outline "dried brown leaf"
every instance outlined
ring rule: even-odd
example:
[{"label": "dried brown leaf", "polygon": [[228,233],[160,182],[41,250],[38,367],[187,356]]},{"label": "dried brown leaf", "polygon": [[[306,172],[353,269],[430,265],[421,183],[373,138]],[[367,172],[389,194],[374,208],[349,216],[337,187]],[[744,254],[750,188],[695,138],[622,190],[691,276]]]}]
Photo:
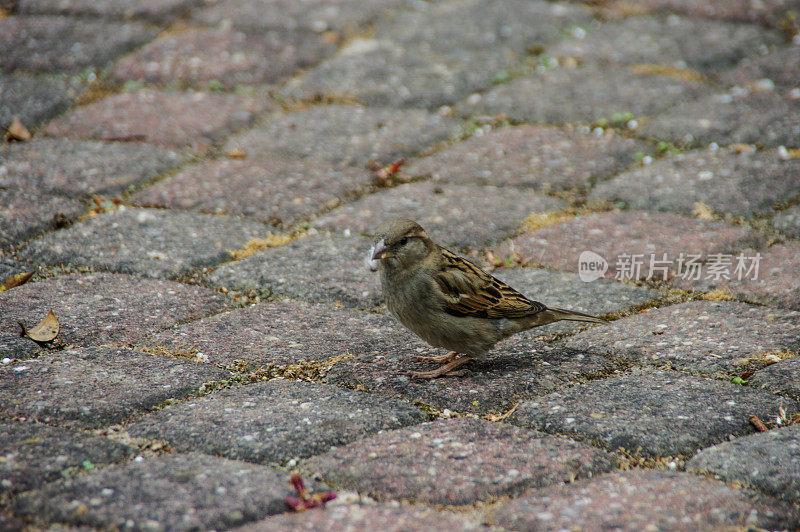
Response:
[{"label": "dried brown leaf", "polygon": [[26,329],[22,321],[20,324],[23,330],[23,335],[37,342],[49,342],[55,339],[59,333],[60,327],[59,323],[53,311],[51,309],[47,316],[38,324],[30,329]]},{"label": "dried brown leaf", "polygon": [[695,202],[692,211],[695,216],[702,220],[710,221],[714,219],[714,212],[708,205],[703,202]]},{"label": "dried brown leaf", "polygon": [[231,148],[225,155],[229,158],[243,158],[247,157],[247,153],[242,147],[237,145]]},{"label": "dried brown leaf", "polygon": [[749,418],[749,422],[755,427],[757,431],[761,432],[765,432],[769,430],[768,429],[764,424],[757,416],[753,415],[752,414]]},{"label": "dried brown leaf", "polygon": [[511,415],[516,410],[520,403],[516,402],[511,409],[501,414],[488,414],[483,417],[490,421],[494,422],[498,422],[502,421]]},{"label": "dried brown leaf", "polygon": [[728,146],[728,149],[734,153],[741,154],[743,153],[747,154],[754,153],[756,150],[755,146],[751,144],[735,143]]},{"label": "dried brown leaf", "polygon": [[12,122],[7,131],[6,138],[6,142],[14,141],[25,142],[32,139],[32,135],[19,118],[15,117]]},{"label": "dried brown leaf", "polygon": [[23,273],[16,274],[6,279],[0,286],[0,292],[11,289],[24,284],[33,276],[35,272],[25,272]]}]

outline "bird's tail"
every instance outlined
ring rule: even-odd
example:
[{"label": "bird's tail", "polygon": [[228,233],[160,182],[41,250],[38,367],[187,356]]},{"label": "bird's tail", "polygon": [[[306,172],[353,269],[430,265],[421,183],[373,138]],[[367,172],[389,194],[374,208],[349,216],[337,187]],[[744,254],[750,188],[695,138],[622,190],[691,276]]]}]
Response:
[{"label": "bird's tail", "polygon": [[548,308],[548,310],[552,315],[554,319],[553,321],[559,320],[563,320],[598,323],[608,323],[607,321],[584,313],[562,309],[554,308]]}]

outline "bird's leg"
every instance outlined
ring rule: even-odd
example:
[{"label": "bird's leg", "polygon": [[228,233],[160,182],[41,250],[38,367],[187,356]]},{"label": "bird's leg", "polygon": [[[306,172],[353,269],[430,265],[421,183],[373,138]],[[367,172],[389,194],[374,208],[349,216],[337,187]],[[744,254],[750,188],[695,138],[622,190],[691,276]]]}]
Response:
[{"label": "bird's leg", "polygon": [[472,359],[466,355],[456,359],[434,370],[428,371],[418,371],[409,372],[410,376],[423,379],[431,379],[446,375],[455,376],[463,374],[461,371],[453,372],[452,370]]},{"label": "bird's leg", "polygon": [[422,355],[413,357],[416,361],[431,362],[442,364],[453,360],[460,354],[452,350],[450,353],[443,355],[434,356],[429,355],[425,356]]}]

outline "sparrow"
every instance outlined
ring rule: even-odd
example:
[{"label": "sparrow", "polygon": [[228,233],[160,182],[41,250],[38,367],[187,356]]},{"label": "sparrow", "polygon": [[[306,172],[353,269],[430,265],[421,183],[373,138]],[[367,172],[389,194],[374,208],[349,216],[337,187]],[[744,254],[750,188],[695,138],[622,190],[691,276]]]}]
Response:
[{"label": "sparrow", "polygon": [[397,219],[383,223],[376,232],[375,240],[367,258],[370,270],[379,271],[383,294],[389,311],[406,327],[432,346],[449,349],[450,353],[440,356],[415,357],[420,360],[443,364],[435,370],[409,373],[413,377],[429,379],[447,375],[460,375],[464,372],[453,370],[472,359],[479,359],[499,341],[522,331],[562,320],[602,323],[606,320],[578,312],[548,307],[541,303],[530,299],[465,259],[433,242],[418,223],[405,219]]}]

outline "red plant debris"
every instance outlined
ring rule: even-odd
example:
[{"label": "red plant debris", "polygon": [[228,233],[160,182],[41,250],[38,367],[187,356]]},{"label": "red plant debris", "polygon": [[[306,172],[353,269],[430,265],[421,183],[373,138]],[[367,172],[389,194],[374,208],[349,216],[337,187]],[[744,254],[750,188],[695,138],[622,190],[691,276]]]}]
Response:
[{"label": "red plant debris", "polygon": [[395,184],[408,181],[404,177],[400,175],[400,168],[404,165],[405,161],[403,157],[386,166],[382,167],[379,164],[372,160],[368,161],[367,165],[373,172],[376,185],[383,187],[389,187]]},{"label": "red plant debris", "polygon": [[310,493],[305,486],[301,476],[298,474],[292,474],[290,481],[296,491],[298,496],[287,496],[285,499],[286,504],[294,511],[302,511],[323,506],[328,502],[336,498],[337,494],[332,491],[315,493]]}]

